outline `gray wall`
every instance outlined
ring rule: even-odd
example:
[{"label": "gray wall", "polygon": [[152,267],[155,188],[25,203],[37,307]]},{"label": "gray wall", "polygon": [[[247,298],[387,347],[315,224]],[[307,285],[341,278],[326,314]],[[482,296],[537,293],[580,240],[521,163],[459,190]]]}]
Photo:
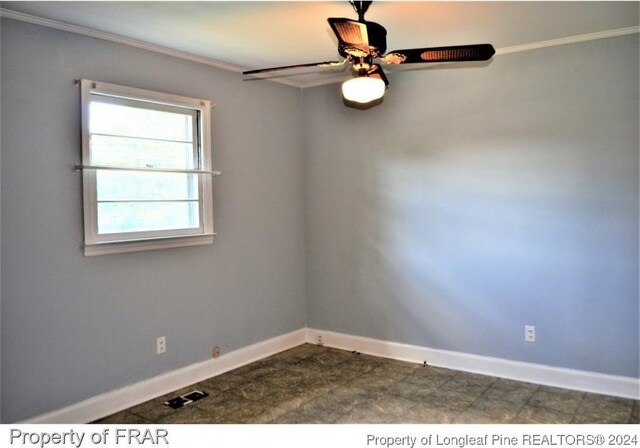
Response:
[{"label": "gray wall", "polygon": [[[306,172],[307,274],[308,322],[311,327],[455,351],[633,377],[639,375],[638,220],[639,149],[638,36],[634,35],[499,56],[486,68],[436,69],[390,74],[391,85],[382,105],[362,112],[342,106],[337,85],[305,90],[304,102],[307,147]],[[538,343],[524,343],[524,325],[537,325]]]},{"label": "gray wall", "polygon": [[[2,72],[2,317],[1,333],[3,422],[12,422],[68,405],[107,391],[209,358],[213,344],[219,344],[225,352],[306,326],[301,91],[270,82],[243,82],[241,76],[209,67],[107,42],[3,19],[1,36]],[[218,236],[213,245],[85,258],[80,249],[82,238],[81,176],[71,170],[80,159],[79,88],[72,83],[78,77],[214,100],[218,104],[212,113],[214,167],[224,172],[214,183],[214,219]],[[162,335],[167,336],[167,354],[155,355],[155,338]]]}]

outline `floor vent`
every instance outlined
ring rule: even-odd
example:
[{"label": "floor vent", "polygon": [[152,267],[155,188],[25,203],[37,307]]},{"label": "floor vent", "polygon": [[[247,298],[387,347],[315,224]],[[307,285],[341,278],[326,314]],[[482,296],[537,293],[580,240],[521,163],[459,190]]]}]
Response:
[{"label": "floor vent", "polygon": [[164,402],[164,405],[168,406],[174,409],[178,409],[195,402],[210,395],[206,392],[197,390],[195,390],[186,394],[176,397]]}]

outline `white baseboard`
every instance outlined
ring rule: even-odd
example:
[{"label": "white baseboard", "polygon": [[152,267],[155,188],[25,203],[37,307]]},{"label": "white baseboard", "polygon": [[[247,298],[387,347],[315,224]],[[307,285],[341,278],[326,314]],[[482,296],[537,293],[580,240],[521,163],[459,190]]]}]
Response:
[{"label": "white baseboard", "polygon": [[101,394],[75,404],[28,419],[20,423],[38,424],[87,423],[181,388],[220,374],[304,343],[306,338],[306,329],[300,329],[293,332],[275,337],[234,351],[216,358],[193,364],[116,390]]},{"label": "white baseboard", "polygon": [[558,387],[635,399],[640,399],[640,379],[509,360],[430,348],[375,339],[322,330],[304,328],[247,346],[216,358],[194,364],[112,391],[92,397],[84,401],[25,420],[21,423],[38,424],[87,423],[173,391],[190,385],[307,342],[316,344],[317,336],[322,335],[326,346],[411,362],[421,363],[426,361],[429,365]]},{"label": "white baseboard", "polygon": [[308,328],[306,332],[306,342],[316,343],[318,335],[323,335],[325,346],[356,351],[377,356],[418,363],[426,362],[430,365],[481,374],[551,386],[634,399],[640,399],[640,379],[544,365],[436,349],[333,332]]}]

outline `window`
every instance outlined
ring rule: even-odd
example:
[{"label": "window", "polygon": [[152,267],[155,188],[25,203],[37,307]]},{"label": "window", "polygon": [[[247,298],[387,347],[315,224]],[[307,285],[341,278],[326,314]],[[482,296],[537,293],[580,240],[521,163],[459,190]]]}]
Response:
[{"label": "window", "polygon": [[86,80],[81,80],[82,121],[82,160],[85,236],[84,255],[91,255],[213,243],[212,201],[212,178],[217,172],[211,171],[210,128],[210,102],[206,101]]}]

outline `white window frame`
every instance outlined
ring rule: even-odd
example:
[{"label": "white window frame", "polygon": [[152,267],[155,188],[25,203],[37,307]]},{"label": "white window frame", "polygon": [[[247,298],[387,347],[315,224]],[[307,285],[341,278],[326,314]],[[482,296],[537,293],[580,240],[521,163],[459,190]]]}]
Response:
[{"label": "white window frame", "polygon": [[[84,218],[84,255],[88,256],[166,248],[209,244],[213,243],[214,230],[213,226],[212,179],[217,172],[212,171],[211,144],[211,101],[186,97],[140,89],[83,79],[80,83],[81,92],[82,140],[83,210]],[[186,109],[193,112],[194,138],[198,142],[194,156],[197,166],[192,170],[174,170],[178,172],[192,173],[198,176],[198,190],[199,224],[197,228],[177,229],[109,234],[98,234],[98,209],[96,177],[97,171],[111,169],[130,171],[172,171],[149,168],[134,169],[123,167],[97,167],[91,164],[90,129],[89,131],[91,95],[99,95],[121,104],[129,102],[155,110],[169,110]]]}]

